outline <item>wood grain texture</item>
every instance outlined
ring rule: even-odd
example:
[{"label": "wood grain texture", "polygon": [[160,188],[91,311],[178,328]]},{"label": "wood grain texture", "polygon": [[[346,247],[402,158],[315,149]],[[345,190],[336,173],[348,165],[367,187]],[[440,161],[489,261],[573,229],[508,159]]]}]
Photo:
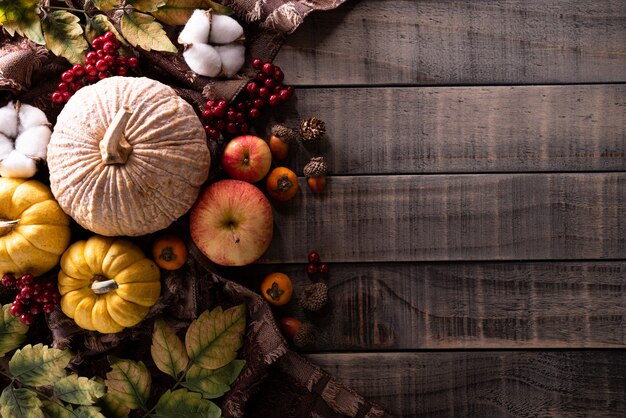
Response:
[{"label": "wood grain texture", "polygon": [[272,263],[300,262],[311,248],[323,248],[329,262],[380,261],[525,260],[568,259],[626,259],[626,173],[596,173],[592,174],[511,174],[330,177],[326,191],[320,195],[311,194],[302,180],[300,195],[283,205],[275,204],[275,227],[274,238],[262,261]]},{"label": "wood grain texture", "polygon": [[[278,311],[279,316],[293,316],[315,323],[317,342],[306,351],[333,351],[440,349],[481,349],[626,347],[626,262],[442,263],[372,263],[362,264],[342,263],[330,264],[331,272],[328,279],[330,303],[321,313],[307,314],[296,305],[304,287],[310,284],[303,264],[257,267],[257,274],[243,274],[252,278],[248,283],[255,290],[264,274],[275,271],[282,271],[291,277],[295,287],[295,296],[291,303]],[[323,259],[327,255],[322,247]]]},{"label": "wood grain texture", "polygon": [[549,416],[586,417],[590,416],[617,417],[626,415],[626,352],[621,351],[566,351],[544,352],[539,351],[491,352],[424,352],[420,353],[322,354],[308,356],[310,360],[320,365],[341,381],[402,417],[526,417]]},{"label": "wood grain texture", "polygon": [[326,121],[327,135],[320,145],[295,148],[288,164],[301,173],[310,153],[325,155],[332,175],[499,172],[562,171],[626,171],[626,85],[566,86],[395,88],[328,88],[298,90],[297,104],[284,113],[286,125],[297,126],[299,119],[314,115]]},{"label": "wood grain texture", "polygon": [[621,0],[599,0],[591,2],[583,0],[522,0],[486,1],[430,0],[424,1],[402,0],[390,1],[362,0],[349,2],[335,11],[312,14],[288,40],[277,56],[276,63],[287,70],[288,82],[298,85],[395,84],[504,84],[598,82],[626,82],[626,3]]}]

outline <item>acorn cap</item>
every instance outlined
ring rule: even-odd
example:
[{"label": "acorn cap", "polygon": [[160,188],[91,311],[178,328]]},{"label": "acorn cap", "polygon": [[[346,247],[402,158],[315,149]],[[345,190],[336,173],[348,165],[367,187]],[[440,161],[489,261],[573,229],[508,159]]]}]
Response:
[{"label": "acorn cap", "polygon": [[279,138],[284,142],[288,143],[296,140],[296,132],[292,129],[282,124],[274,124],[271,129],[271,134]]},{"label": "acorn cap", "polygon": [[300,327],[300,328],[293,338],[293,342],[296,347],[302,348],[311,345],[315,343],[315,339],[314,328],[312,324],[308,322],[303,322]]},{"label": "acorn cap", "polygon": [[319,177],[327,175],[327,163],[323,157],[313,157],[305,166],[303,171],[305,176],[308,178],[313,177]]},{"label": "acorn cap", "polygon": [[305,119],[301,120],[299,130],[299,132],[302,138],[303,142],[311,142],[316,141],[320,139],[324,136],[326,130],[325,126],[325,122],[315,117]]},{"label": "acorn cap", "polygon": [[310,285],[306,287],[303,291],[301,296],[298,301],[300,306],[304,309],[311,311],[318,311],[323,308],[326,304],[328,300],[328,287],[326,283],[322,282],[318,282]]}]

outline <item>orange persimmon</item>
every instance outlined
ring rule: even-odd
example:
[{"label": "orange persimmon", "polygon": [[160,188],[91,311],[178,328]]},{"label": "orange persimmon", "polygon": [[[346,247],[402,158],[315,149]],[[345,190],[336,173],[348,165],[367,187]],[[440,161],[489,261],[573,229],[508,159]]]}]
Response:
[{"label": "orange persimmon", "polygon": [[298,180],[296,174],[291,170],[285,167],[276,167],[268,174],[266,181],[266,186],[268,194],[274,199],[280,201],[286,201],[294,197],[298,189]]},{"label": "orange persimmon", "polygon": [[291,280],[286,274],[277,272],[266,275],[261,284],[261,292],[264,298],[271,304],[278,306],[287,304],[291,299],[293,292],[293,288]]},{"label": "orange persimmon", "polygon": [[153,244],[152,249],[152,255],[155,262],[161,268],[168,270],[174,270],[178,269],[184,265],[187,259],[187,249],[183,240],[178,236],[171,234],[166,234],[157,238]]}]

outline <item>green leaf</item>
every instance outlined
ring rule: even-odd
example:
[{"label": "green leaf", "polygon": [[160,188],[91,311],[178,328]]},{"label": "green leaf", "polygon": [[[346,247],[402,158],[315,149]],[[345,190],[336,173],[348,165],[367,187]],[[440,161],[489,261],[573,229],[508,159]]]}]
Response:
[{"label": "green leaf", "polygon": [[46,47],[56,55],[64,57],[72,64],[82,63],[84,59],[89,46],[84,36],[82,27],[79,22],[79,18],[70,12],[62,10],[58,10],[48,14],[42,22],[46,43]]},{"label": "green leaf", "polygon": [[212,402],[202,398],[200,394],[190,392],[185,389],[180,389],[173,392],[169,390],[163,394],[157,403],[156,408],[156,415],[160,418],[177,418],[181,417],[190,418],[218,418],[222,415],[220,408]]},{"label": "green leaf", "polygon": [[214,13],[219,14],[230,15],[234,13],[233,10],[228,7],[213,1],[207,0],[169,0],[165,6],[161,7],[155,12],[151,14],[162,22],[169,25],[185,25],[195,9],[213,9]]},{"label": "green leaf", "polygon": [[113,357],[109,357],[109,361],[111,365],[112,369],[106,376],[105,384],[108,389],[108,393],[131,409],[141,408],[142,410],[147,411],[146,402],[150,392],[151,380],[151,376],[143,362],[137,362],[129,360],[120,359]]},{"label": "green leaf", "polygon": [[7,418],[45,418],[41,409],[42,403],[37,397],[36,393],[31,390],[24,388],[17,389],[11,385],[5,388],[0,396],[0,416]]},{"label": "green leaf", "polygon": [[101,407],[101,412],[108,418],[128,418],[131,409],[122,402],[117,398],[108,393],[97,401],[97,406]]},{"label": "green leaf", "polygon": [[38,0],[20,0],[16,1],[5,1],[0,4],[0,25],[4,26],[8,33],[12,36],[17,32],[20,36],[24,36],[37,44],[44,45],[45,42],[41,28],[41,23],[37,13],[39,2]]},{"label": "green leaf", "polygon": [[74,374],[72,374],[53,382],[53,393],[55,397],[69,403],[80,405],[90,405],[94,404],[96,400],[104,395],[106,391],[104,384],[89,379],[85,377],[80,377]]},{"label": "green leaf", "polygon": [[242,345],[245,328],[246,312],[245,305],[242,304],[223,311],[220,306],[211,311],[206,311],[190,324],[185,339],[185,345],[190,359],[196,364],[207,369],[217,369],[226,365],[236,358],[236,352]]},{"label": "green leaf", "polygon": [[29,327],[20,322],[18,317],[13,316],[10,312],[11,303],[2,306],[0,313],[0,356],[3,356],[7,353],[19,347],[25,339],[25,335],[29,329]]},{"label": "green leaf", "polygon": [[29,344],[21,349],[16,351],[9,363],[9,368],[14,377],[19,381],[24,384],[32,386],[38,386],[49,385],[62,378],[67,374],[65,370],[72,356],[71,352],[67,350],[61,350],[38,344],[34,346]]},{"label": "green leaf", "polygon": [[42,403],[42,411],[45,417],[50,418],[73,418],[72,407],[70,406],[65,406],[55,402],[44,400]]},{"label": "green leaf", "polygon": [[186,380],[182,385],[191,390],[201,393],[204,398],[208,399],[212,399],[220,397],[230,390],[230,386],[236,379],[239,375],[245,364],[245,360],[235,360],[220,369],[212,370],[202,368],[195,365],[190,368],[186,375]]},{"label": "green leaf", "polygon": [[121,20],[121,32],[128,42],[135,47],[139,47],[147,51],[153,50],[176,53],[177,49],[167,36],[161,24],[155,21],[153,17],[149,15],[141,13],[125,13]]},{"label": "green leaf", "polygon": [[152,357],[156,365],[160,370],[176,379],[186,369],[189,359],[185,347],[171,327],[166,324],[164,320],[160,319],[155,321],[151,350]]},{"label": "green leaf", "polygon": [[137,10],[144,12],[155,12],[158,8],[163,6],[167,3],[166,0],[129,0],[129,3],[133,5]]},{"label": "green leaf", "polygon": [[118,0],[92,0],[92,2],[96,8],[100,10],[101,11],[109,11],[114,9],[120,7],[120,1]]},{"label": "green leaf", "polygon": [[74,410],[71,416],[73,418],[108,418],[100,412],[100,408],[93,406],[81,406]]}]

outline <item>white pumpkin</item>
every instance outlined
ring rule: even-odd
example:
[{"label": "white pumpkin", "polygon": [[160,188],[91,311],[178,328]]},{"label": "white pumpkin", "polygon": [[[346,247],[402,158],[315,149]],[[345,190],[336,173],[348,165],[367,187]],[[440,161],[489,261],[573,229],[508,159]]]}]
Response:
[{"label": "white pumpkin", "polygon": [[47,160],[50,173],[51,190],[64,211],[85,228],[99,234],[109,236],[132,236],[143,235],[163,229],[188,211],[197,198],[200,187],[208,177],[210,157],[203,126],[190,105],[177,95],[173,89],[159,82],[146,78],[111,77],[77,91],[60,113],[48,146]]}]

